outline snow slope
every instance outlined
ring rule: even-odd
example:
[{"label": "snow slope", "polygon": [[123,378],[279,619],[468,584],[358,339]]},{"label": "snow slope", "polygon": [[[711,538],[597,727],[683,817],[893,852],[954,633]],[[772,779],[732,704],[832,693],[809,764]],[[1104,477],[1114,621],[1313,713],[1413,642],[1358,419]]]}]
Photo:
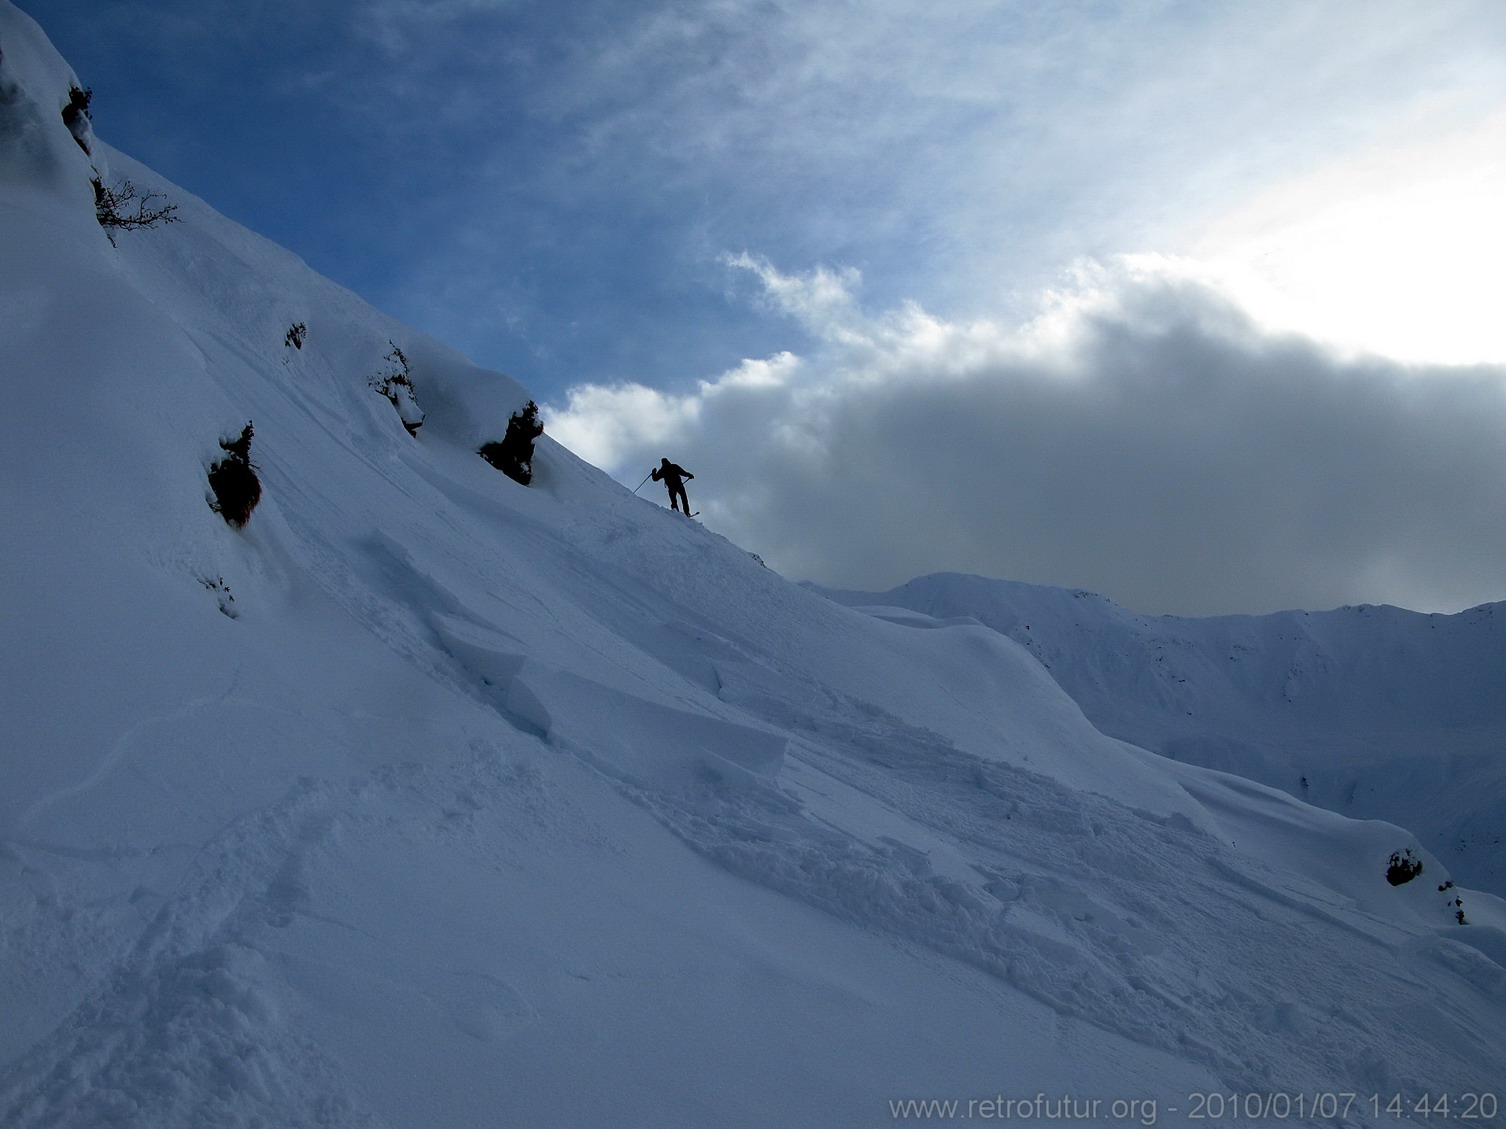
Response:
[{"label": "snow slope", "polygon": [[1250,777],[1340,813],[1404,824],[1446,861],[1458,881],[1506,895],[1506,604],[1488,604],[1453,615],[1423,614],[1386,606],[1353,606],[1330,611],[1199,619],[1137,615],[1089,593],[953,574],[921,577],[886,593],[830,592],[831,597],[894,620],[898,608],[945,620],[969,618],[1014,640],[1039,658],[1101,731],[1170,757]]},{"label": "snow slope", "polygon": [[[545,437],[525,489],[474,456],[528,393],[394,322],[90,136],[87,154],[60,119],[75,77],[27,16],[0,0],[0,318],[8,396],[0,433],[5,521],[0,781],[0,1125],[35,1126],[872,1126],[903,1120],[907,1098],[975,1102],[1069,1097],[1117,1122],[1187,1124],[1203,1091],[1356,1095],[1341,1124],[1424,1123],[1380,1108],[1392,1095],[1483,1094],[1506,1075],[1506,906],[1463,890],[1472,925],[1456,924],[1445,865],[1397,825],[1349,820],[1247,781],[1168,761],[1098,731],[1028,650],[978,624],[909,626],[862,615],[785,581],[720,536],[629,493]],[[232,530],[209,506],[205,469],[250,420],[264,497],[245,528]],[[105,239],[93,210],[92,176],[166,194],[183,222]],[[408,356],[426,421],[415,437],[370,383],[394,343]],[[1383,876],[1391,854],[1410,849],[1426,869],[1395,888]],[[1021,1125],[1060,1121],[1040,1104],[1009,1107]],[[302,350],[283,342],[295,323],[308,326]]]}]

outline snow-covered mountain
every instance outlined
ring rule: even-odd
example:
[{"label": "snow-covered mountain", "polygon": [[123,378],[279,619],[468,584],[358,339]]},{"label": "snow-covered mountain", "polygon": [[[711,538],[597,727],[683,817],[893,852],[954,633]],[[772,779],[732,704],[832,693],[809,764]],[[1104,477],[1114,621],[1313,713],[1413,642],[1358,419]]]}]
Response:
[{"label": "snow-covered mountain", "polygon": [[1399,822],[1418,834],[1463,883],[1506,895],[1506,604],[1488,604],[1453,615],[1423,614],[1386,606],[1354,606],[1331,611],[1198,619],[1136,615],[1095,594],[954,574],[939,574],[914,580],[886,593],[829,591],[831,597],[890,619],[907,619],[898,609],[945,621],[969,619],[1006,635],[1039,658],[1100,731],[1170,757],[1256,779],[1343,814]]},{"label": "snow-covered mountain", "polygon": [[[0,341],[4,341],[4,648],[0,655],[0,1122],[10,1129],[107,1126],[875,1126],[906,1120],[973,1116],[1018,1122],[1422,1125],[1441,1094],[1485,1124],[1506,1071],[1506,905],[1451,885],[1447,863],[1397,824],[1346,819],[1264,785],[1160,757],[1098,730],[1029,650],[980,624],[884,621],[787,582],[718,535],[631,494],[544,437],[525,488],[476,456],[529,394],[383,315],[101,142],[78,109],[83,84],[27,16],[0,0]],[[240,529],[212,509],[208,475],[248,425],[262,498]],[[106,236],[93,183],[177,208],[172,221]],[[374,391],[404,357],[423,418]]]}]

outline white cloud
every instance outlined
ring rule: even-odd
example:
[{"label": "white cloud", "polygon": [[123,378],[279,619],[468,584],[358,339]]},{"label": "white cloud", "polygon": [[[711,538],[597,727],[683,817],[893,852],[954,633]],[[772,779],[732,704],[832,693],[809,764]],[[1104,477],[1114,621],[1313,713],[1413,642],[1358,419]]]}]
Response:
[{"label": "white cloud", "polygon": [[747,271],[755,275],[761,285],[766,302],[771,308],[790,316],[821,335],[836,338],[858,334],[863,318],[853,291],[860,283],[860,273],[852,268],[835,271],[820,265],[807,275],[783,275],[765,259],[745,253],[724,256],[723,261],[727,266]]},{"label": "white cloud", "polygon": [[954,324],[910,305],[865,316],[851,291],[856,275],[826,270],[790,277],[758,259],[738,257],[735,264],[762,279],[768,299],[801,318],[819,342],[808,354],[751,361],[675,396],[639,387],[577,388],[550,416],[551,432],[627,480],[667,456],[696,472],[694,500],[707,521],[793,576],[849,587],[886,587],[924,572],[948,569],[1097,589],[1139,610],[1203,614],[1372,601],[1436,609],[1506,597],[1506,369],[1405,366],[1373,358],[1343,359],[1298,335],[1270,335],[1182,264],[1148,258],[1109,266],[1085,264],[1034,321],[1018,327],[987,319]]},{"label": "white cloud", "polygon": [[701,417],[701,401],[697,396],[668,394],[635,383],[611,387],[587,385],[570,390],[567,409],[549,411],[550,435],[587,460],[601,467],[621,469],[650,447],[683,443]]}]

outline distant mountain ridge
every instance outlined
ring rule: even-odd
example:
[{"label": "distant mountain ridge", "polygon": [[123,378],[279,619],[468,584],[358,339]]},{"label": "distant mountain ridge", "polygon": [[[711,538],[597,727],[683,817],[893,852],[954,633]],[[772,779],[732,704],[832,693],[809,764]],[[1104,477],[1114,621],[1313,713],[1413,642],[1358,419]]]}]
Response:
[{"label": "distant mountain ridge", "polygon": [[1391,820],[1414,830],[1468,884],[1506,894],[1506,603],[1489,603],[1454,614],[1419,613],[1385,605],[1357,605],[1327,611],[1196,618],[1136,614],[1095,593],[941,572],[915,579],[884,593],[817,589],[849,607],[901,608],[940,620],[972,619],[1012,639],[1038,658],[1102,732],[1175,759],[1246,776],[1349,816]]}]

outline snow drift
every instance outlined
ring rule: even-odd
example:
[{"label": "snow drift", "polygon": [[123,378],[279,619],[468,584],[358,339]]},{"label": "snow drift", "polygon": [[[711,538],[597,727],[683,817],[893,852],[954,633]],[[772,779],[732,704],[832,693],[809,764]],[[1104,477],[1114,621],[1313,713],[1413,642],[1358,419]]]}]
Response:
[{"label": "snow drift", "polygon": [[[1397,825],[1341,818],[1254,782],[1168,761],[1097,730],[1028,650],[978,623],[884,622],[788,583],[713,532],[631,495],[544,436],[524,488],[476,456],[529,394],[381,314],[92,136],[87,150],[62,115],[80,82],[27,17],[0,0],[0,323],[6,345],[3,744],[0,773],[0,1116],[6,1126],[863,1126],[923,1113],[903,1102],[1065,1094],[1148,1124],[1187,1121],[1205,1093],[1348,1094],[1344,1124],[1398,1125],[1382,1102],[1486,1094],[1506,1073],[1506,917],[1495,898],[1453,887],[1441,859]],[[207,472],[250,422],[260,501],[239,529],[214,512]],[[95,216],[93,179],[161,194],[181,221],[108,239]],[[421,428],[372,387],[394,347],[409,363]],[[1411,883],[1387,883],[1388,859],[1405,851],[1424,868]]]}]

